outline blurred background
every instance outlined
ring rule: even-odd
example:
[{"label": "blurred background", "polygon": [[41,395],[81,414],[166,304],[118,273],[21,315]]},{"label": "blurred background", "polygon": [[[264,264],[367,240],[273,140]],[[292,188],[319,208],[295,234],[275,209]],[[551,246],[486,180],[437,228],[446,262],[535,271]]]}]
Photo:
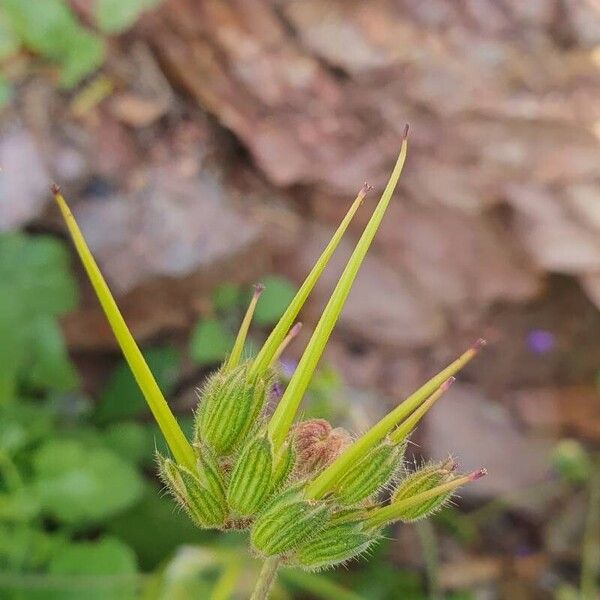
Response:
[{"label": "blurred background", "polygon": [[465,469],[488,466],[490,476],[463,491],[461,500],[426,523],[395,528],[370,558],[320,576],[283,571],[277,599],[597,599],[600,556],[600,19],[599,0],[370,0],[0,0],[0,599],[245,599],[258,565],[245,555],[244,537],[197,532],[159,491],[152,454],[160,439],[78,264],[48,190],[53,180],[62,187],[137,339],[181,421],[189,428],[196,388],[228,351],[254,281],[266,284],[252,331],[256,346],[267,335],[364,181],[375,188],[302,315],[304,331],[285,356],[281,369],[289,375],[393,164],[405,123],[411,126],[409,155],[398,191],[358,279],[304,405],[305,415],[319,415],[360,432],[481,335],[491,343],[420,426],[407,455],[412,462],[455,454]]}]

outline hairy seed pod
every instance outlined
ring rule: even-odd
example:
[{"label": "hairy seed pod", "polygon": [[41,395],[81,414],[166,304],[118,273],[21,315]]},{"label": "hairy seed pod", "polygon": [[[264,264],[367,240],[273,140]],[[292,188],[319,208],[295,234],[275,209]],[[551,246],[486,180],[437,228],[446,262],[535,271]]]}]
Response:
[{"label": "hairy seed pod", "polygon": [[276,457],[271,483],[271,491],[275,491],[282,486],[286,484],[292,471],[293,470],[296,458],[294,449],[291,444],[287,444],[280,452],[278,457]]},{"label": "hairy seed pod", "polygon": [[211,377],[200,393],[200,403],[195,422],[195,439],[207,444],[220,456],[229,454],[235,447],[243,442],[252,427],[256,423],[266,401],[266,390],[270,388],[270,383],[264,377],[248,379],[248,365],[244,364],[228,372],[219,371]]},{"label": "hairy seed pod", "polygon": [[159,475],[171,493],[197,526],[204,528],[213,528],[222,526],[226,518],[226,506],[224,501],[217,497],[206,487],[202,485],[198,477],[185,467],[178,465],[171,460],[159,456]]},{"label": "hairy seed pod", "polygon": [[379,492],[391,479],[400,467],[405,445],[395,445],[385,441],[374,448],[352,466],[341,478],[334,492],[336,500],[343,505],[352,505],[360,502]]},{"label": "hairy seed pod", "polygon": [[258,509],[271,488],[273,460],[271,444],[266,436],[258,436],[253,438],[244,446],[232,472],[227,492],[227,500],[231,509],[239,516],[249,516],[254,514]]},{"label": "hairy seed pod", "polygon": [[[403,479],[394,492],[391,499],[392,503],[412,497],[432,489],[446,482],[452,477],[452,473],[457,465],[451,459],[442,463],[427,465]],[[406,509],[398,519],[404,522],[412,522],[429,516],[441,508],[452,496],[453,492],[446,492]]]},{"label": "hairy seed pod", "polygon": [[364,532],[360,521],[340,522],[333,520],[314,538],[298,547],[291,560],[291,564],[295,564],[308,570],[317,570],[326,569],[354,558],[367,551],[370,546],[380,538],[379,531]]},{"label": "hairy seed pod", "polygon": [[330,509],[327,505],[321,502],[308,501],[304,498],[301,490],[297,487],[289,489],[274,497],[256,519],[251,531],[251,541],[255,549],[263,555],[268,556],[277,555],[291,550],[311,538],[317,536],[327,521]]},{"label": "hairy seed pod", "polygon": [[337,457],[351,442],[351,435],[343,428],[333,428],[325,419],[311,419],[298,423],[294,429],[293,440],[297,457],[296,468],[296,475],[301,478],[317,473],[334,461]]},{"label": "hairy seed pod", "polygon": [[198,477],[202,485],[212,492],[217,499],[224,505],[226,504],[225,495],[225,485],[217,459],[213,451],[207,446],[199,443],[194,445],[197,458],[197,463]]}]

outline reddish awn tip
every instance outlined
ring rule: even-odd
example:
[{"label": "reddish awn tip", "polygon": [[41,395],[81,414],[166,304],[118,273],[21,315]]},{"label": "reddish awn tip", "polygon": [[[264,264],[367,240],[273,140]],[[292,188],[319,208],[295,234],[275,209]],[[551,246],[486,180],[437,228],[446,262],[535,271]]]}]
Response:
[{"label": "reddish awn tip", "polygon": [[371,185],[366,182],[365,182],[362,187],[360,191],[360,194],[364,196],[368,194],[373,188]]},{"label": "reddish awn tip", "polygon": [[262,283],[256,283],[258,284],[254,284],[254,295],[257,296],[258,296],[264,291],[265,287]]},{"label": "reddish awn tip", "polygon": [[487,469],[483,468],[480,469],[469,474],[469,476],[468,476],[471,481],[475,481],[487,475],[488,473]]},{"label": "reddish awn tip", "polygon": [[483,338],[479,338],[472,346],[472,350],[478,351],[482,349],[483,347],[487,345],[487,340]]},{"label": "reddish awn tip", "polygon": [[61,190],[60,186],[55,183],[53,183],[50,188],[52,194],[55,195],[55,196],[60,194]]},{"label": "reddish awn tip", "polygon": [[409,126],[408,122],[405,126],[403,133],[403,139],[406,140],[408,136],[409,130]]},{"label": "reddish awn tip", "polygon": [[441,384],[440,389],[443,392],[447,391],[457,379],[453,376],[449,377],[444,383]]}]

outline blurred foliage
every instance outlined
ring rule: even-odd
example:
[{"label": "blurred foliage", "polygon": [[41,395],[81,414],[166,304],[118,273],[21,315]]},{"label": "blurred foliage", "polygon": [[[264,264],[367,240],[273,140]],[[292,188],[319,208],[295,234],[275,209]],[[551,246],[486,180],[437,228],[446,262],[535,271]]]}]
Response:
[{"label": "blurred foliage", "polygon": [[[58,68],[60,86],[70,89],[104,63],[106,46],[102,36],[121,33],[131,27],[143,12],[156,6],[162,0],[95,0],[92,13],[93,28],[86,27],[77,17],[66,0],[0,0],[0,61],[6,60],[23,50],[32,53]],[[0,106],[10,97],[10,86],[4,77],[0,77]]]},{"label": "blurred foliage", "polygon": [[592,463],[589,455],[583,447],[578,441],[571,439],[563,439],[555,446],[552,463],[554,468],[560,476],[570,483],[579,484],[584,483],[589,480],[592,469]]},{"label": "blurred foliage", "polygon": [[104,44],[100,37],[79,23],[65,0],[1,0],[0,9],[5,30],[4,35],[10,42],[4,42],[4,47],[9,47],[11,52],[23,48],[58,66],[60,76],[60,84],[65,87],[71,87],[102,64],[104,57]]},{"label": "blurred foliage", "polygon": [[[250,300],[250,292],[246,287],[229,282],[215,288],[212,297],[212,316],[200,318],[193,328],[189,344],[189,354],[194,362],[203,366],[213,366],[223,361],[232,347],[239,324]],[[296,292],[295,286],[285,278],[269,274],[262,280],[265,287],[257,304],[252,324],[261,327],[270,327],[278,321]],[[253,346],[250,339],[246,344],[245,355],[250,357],[253,353]]]},{"label": "blurred foliage", "polygon": [[95,22],[99,29],[106,33],[120,33],[132,26],[143,12],[158,5],[161,0],[96,0],[94,14]]},{"label": "blurred foliage", "polygon": [[288,280],[279,276],[271,275],[263,278],[262,282],[265,287],[257,304],[253,320],[256,325],[261,326],[270,326],[275,324],[283,314],[286,309],[296,294],[296,287]]},{"label": "blurred foliage", "polygon": [[[121,360],[111,374],[101,395],[95,413],[96,420],[100,423],[105,423],[126,418],[139,416],[146,408],[146,402],[130,370],[125,361]],[[158,347],[145,350],[144,356],[164,395],[168,397],[172,392],[180,374],[181,358],[178,352],[170,347]]]},{"label": "blurred foliage", "polygon": [[19,383],[28,391],[35,389],[69,390],[75,386],[77,378],[67,356],[64,343],[55,318],[73,308],[77,302],[77,288],[69,273],[69,257],[63,246],[56,240],[48,236],[29,237],[19,233],[2,233],[0,237],[0,337],[2,341],[0,348],[0,404],[8,402],[15,394]]},{"label": "blurred foliage", "polygon": [[190,342],[190,356],[197,363],[201,365],[212,365],[220,363],[226,357],[232,346],[234,341],[234,335],[221,321],[215,318],[203,318],[197,322],[193,330]]}]

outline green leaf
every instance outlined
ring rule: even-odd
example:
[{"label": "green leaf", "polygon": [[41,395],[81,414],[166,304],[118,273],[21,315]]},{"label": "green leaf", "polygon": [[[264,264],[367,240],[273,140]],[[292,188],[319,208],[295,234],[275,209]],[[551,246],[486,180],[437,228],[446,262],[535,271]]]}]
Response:
[{"label": "green leaf", "polygon": [[212,296],[212,304],[215,311],[222,313],[227,313],[239,308],[243,301],[243,296],[241,288],[239,285],[232,283],[224,283],[216,288]]},{"label": "green leaf", "polygon": [[[111,374],[101,395],[99,404],[95,416],[98,423],[105,423],[137,416],[146,411],[146,402],[126,362],[122,360]],[[180,356],[177,350],[171,347],[157,347],[144,351],[143,355],[163,394],[167,396],[173,391],[180,374]]]},{"label": "green leaf", "polygon": [[26,48],[55,63],[61,70],[61,84],[69,88],[100,65],[104,57],[104,45],[102,41],[79,23],[65,0],[3,0],[2,6],[7,23],[7,27],[17,35]]},{"label": "green leaf", "polygon": [[11,315],[23,321],[18,325],[23,325],[32,317],[43,315],[59,316],[71,310],[77,305],[78,291],[70,270],[70,257],[62,242],[49,236],[30,236],[19,233],[0,233],[0,297],[3,308],[10,308]]},{"label": "green leaf", "polygon": [[234,343],[234,337],[231,332],[227,330],[221,322],[216,319],[211,318],[198,321],[192,333],[189,349],[191,358],[197,363],[201,365],[210,365],[222,362],[227,355],[231,350]]},{"label": "green leaf", "polygon": [[73,543],[59,548],[51,560],[48,569],[48,575],[63,576],[55,580],[63,584],[50,587],[44,594],[44,599],[61,600],[124,600],[135,600],[138,581],[136,558],[133,550],[116,538],[106,537],[98,541]]},{"label": "green leaf", "polygon": [[33,463],[35,478],[34,486],[45,513],[64,523],[76,525],[83,525],[101,522],[128,508],[140,499],[144,491],[144,483],[136,469],[110,450],[86,445],[83,441],[68,440],[50,440],[43,445],[34,456]]},{"label": "green leaf", "polygon": [[152,434],[147,427],[135,422],[120,422],[112,425],[105,431],[104,438],[107,446],[125,460],[136,464],[146,462],[149,458],[153,458],[154,443]]},{"label": "green leaf", "polygon": [[66,391],[75,387],[78,381],[77,375],[68,355],[62,334],[55,319],[44,315],[32,322],[29,331],[29,342],[31,350],[31,363],[28,369],[27,378],[28,382],[36,388],[41,389],[47,388]]},{"label": "green leaf", "polygon": [[31,490],[24,488],[14,492],[8,493],[0,493],[0,521],[23,522],[29,522],[39,514],[40,510],[40,505],[35,495]]},{"label": "green leaf", "polygon": [[19,40],[9,23],[5,13],[0,11],[0,61],[15,53],[19,47]]},{"label": "green leaf", "polygon": [[18,404],[0,407],[0,452],[5,452],[11,456],[50,434],[54,426],[54,416],[48,411],[46,406],[38,403],[27,403],[21,400]]},{"label": "green leaf", "polygon": [[17,389],[17,376],[25,369],[25,380],[31,375],[42,385],[64,389],[70,388],[76,381],[68,360],[60,332],[53,318],[73,309],[77,302],[78,290],[69,268],[70,258],[63,244],[58,240],[49,236],[31,236],[19,233],[0,233],[0,338],[2,342],[0,346],[0,402],[9,400],[15,396]]},{"label": "green leaf", "polygon": [[[68,543],[64,532],[48,533],[33,526],[28,526],[21,523],[17,525],[0,523],[0,565],[14,565],[15,569],[26,570],[36,570],[46,566],[51,557],[63,546]],[[17,583],[20,579],[16,578],[17,584],[9,586],[16,591],[25,589]],[[0,597],[5,598],[2,594],[7,589],[0,584]],[[27,600],[33,600],[28,590]],[[25,598],[23,594],[15,598]]]},{"label": "green leaf", "polygon": [[589,480],[593,471],[592,461],[585,449],[579,442],[573,439],[562,439],[555,447],[552,458],[553,467],[563,479],[574,484],[582,484]]},{"label": "green leaf", "polygon": [[120,33],[132,26],[146,7],[146,0],[96,0],[94,16],[96,23],[100,30],[109,33]]},{"label": "green leaf", "polygon": [[256,308],[254,315],[254,322],[260,326],[267,326],[272,325],[279,320],[293,299],[297,291],[295,286],[288,280],[282,277],[273,275],[263,278],[262,282],[265,287]]},{"label": "green leaf", "polygon": [[75,30],[70,38],[70,44],[61,61],[60,80],[60,84],[66,88],[72,88],[85,77],[100,67],[104,60],[104,44],[100,39],[90,34],[84,30]]}]

